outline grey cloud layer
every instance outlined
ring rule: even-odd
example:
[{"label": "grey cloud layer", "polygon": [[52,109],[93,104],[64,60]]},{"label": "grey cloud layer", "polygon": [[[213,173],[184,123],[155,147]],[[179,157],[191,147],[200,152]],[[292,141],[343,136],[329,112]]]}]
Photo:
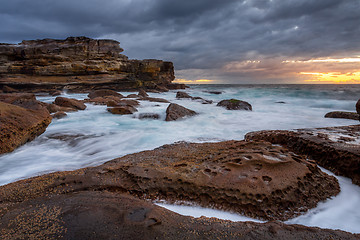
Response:
[{"label": "grey cloud layer", "polygon": [[96,38],[109,37],[119,40],[127,55],[133,58],[161,58],[174,61],[177,69],[207,69],[220,68],[228,62],[252,59],[299,58],[326,57],[334,54],[343,55],[360,51],[360,0],[249,0],[245,1],[225,0],[195,0],[191,1],[175,0],[66,0],[59,1],[51,0],[0,0],[0,21],[3,25],[0,29],[0,42],[18,42],[24,39],[51,38],[62,38],[83,35]]}]

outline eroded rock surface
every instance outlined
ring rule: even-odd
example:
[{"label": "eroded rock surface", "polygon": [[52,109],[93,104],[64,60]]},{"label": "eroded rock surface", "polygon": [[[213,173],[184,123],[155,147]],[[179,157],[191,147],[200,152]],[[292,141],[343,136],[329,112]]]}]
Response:
[{"label": "eroded rock surface", "polygon": [[117,190],[126,191],[140,197],[154,199],[165,199],[169,201],[175,201],[179,200],[195,202],[203,206],[209,206],[227,210],[231,210],[254,218],[286,220],[312,208],[319,202],[339,193],[339,186],[335,178],[322,173],[315,164],[289,152],[284,148],[263,142],[226,141],[228,142],[198,144],[192,143],[182,143],[164,146],[154,150],[129,155],[109,162],[98,167],[81,169],[76,171],[50,174],[10,184],[0,188],[0,202],[6,204],[47,195],[51,193],[66,193],[97,190]]},{"label": "eroded rock surface", "polygon": [[352,126],[336,127],[312,129],[301,129],[293,131],[283,131],[279,130],[271,131],[262,131],[249,133],[245,136],[246,140],[263,140],[271,142],[275,144],[280,144],[285,146],[296,153],[305,155],[316,161],[321,166],[339,175],[351,178],[354,184],[360,185],[360,125],[354,125]]},{"label": "eroded rock surface", "polygon": [[249,222],[234,222],[205,217],[195,218],[180,215],[168,210],[130,196],[120,189],[111,191],[104,190],[90,191],[84,191],[66,194],[50,194],[45,198],[38,198],[10,205],[0,210],[0,229],[3,240],[16,239],[136,239],[142,240],[153,239],[254,239],[262,240],[267,239],[318,239],[322,240],[333,239],[358,239],[359,235],[333,230],[307,227],[299,225],[288,225],[278,222],[269,222],[264,224]]},{"label": "eroded rock surface", "polygon": [[85,92],[94,89],[101,89],[105,88],[114,90],[135,89],[140,87],[147,88],[159,88],[169,85],[174,78],[174,68],[172,63],[159,60],[148,59],[146,60],[129,60],[127,56],[120,54],[124,50],[119,46],[119,42],[112,40],[97,40],[85,37],[70,37],[64,40],[47,39],[39,40],[23,41],[18,44],[0,44],[0,87],[5,85],[17,90],[32,91],[51,91],[64,89],[75,92]]}]

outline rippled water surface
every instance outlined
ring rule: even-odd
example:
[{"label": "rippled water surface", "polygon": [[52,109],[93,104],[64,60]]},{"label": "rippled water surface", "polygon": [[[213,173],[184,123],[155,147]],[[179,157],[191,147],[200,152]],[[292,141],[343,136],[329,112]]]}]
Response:
[{"label": "rippled water surface", "polygon": [[[214,101],[214,104],[205,105],[200,102],[188,100],[179,100],[175,99],[176,91],[172,91],[165,93],[149,93],[153,97],[164,98],[196,111],[199,115],[179,121],[171,122],[165,122],[165,111],[168,104],[142,101],[137,113],[133,115],[120,116],[108,113],[105,106],[98,106],[87,104],[87,110],[72,113],[68,113],[68,117],[53,121],[42,136],[10,153],[0,156],[0,185],[6,184],[21,179],[53,171],[71,170],[83,167],[99,165],[104,162],[127,154],[150,149],[178,141],[200,142],[230,140],[241,140],[247,132],[267,129],[288,129],[322,127],[358,124],[358,121],[341,119],[328,119],[323,116],[330,111],[355,111],[356,100],[360,98],[360,85],[237,85],[193,85],[187,92],[191,95]],[[253,106],[253,111],[229,111],[216,105],[220,100],[234,98],[249,102]],[[157,113],[161,116],[161,120],[141,120],[135,117],[140,113]],[[300,217],[293,221],[297,223],[306,222],[310,225],[319,214],[312,211],[313,217]],[[80,99],[86,98],[86,94],[64,94],[62,96]],[[353,220],[360,226],[360,210],[353,211]],[[54,97],[38,96],[39,101],[52,102]],[[323,208],[330,209],[334,214],[336,210],[336,204],[329,206],[325,204]],[[359,189],[350,184],[352,191],[359,193]],[[222,94],[212,94],[211,91],[220,91]],[[323,227],[338,228],[329,224]],[[352,231],[360,231],[359,228]],[[127,95],[132,93],[121,93]]]}]

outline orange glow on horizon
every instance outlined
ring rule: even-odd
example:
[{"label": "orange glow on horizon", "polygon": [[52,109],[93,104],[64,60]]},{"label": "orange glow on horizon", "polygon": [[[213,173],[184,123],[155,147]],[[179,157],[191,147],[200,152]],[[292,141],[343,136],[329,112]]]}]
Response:
[{"label": "orange glow on horizon", "polygon": [[315,83],[316,82],[321,83],[342,84],[360,84],[360,72],[348,72],[350,73],[332,72],[324,73],[318,72],[300,72],[301,75],[311,75],[311,78],[303,81],[307,82],[311,82]]},{"label": "orange glow on horizon", "polygon": [[204,79],[191,80],[185,79],[176,79],[176,80],[172,82],[177,83],[193,84],[208,84],[213,82],[216,80]]}]

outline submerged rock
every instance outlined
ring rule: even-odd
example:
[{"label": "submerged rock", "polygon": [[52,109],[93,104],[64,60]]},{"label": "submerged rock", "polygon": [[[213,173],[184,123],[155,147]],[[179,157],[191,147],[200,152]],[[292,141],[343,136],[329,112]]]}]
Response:
[{"label": "submerged rock", "polygon": [[132,114],[137,111],[133,106],[125,105],[124,106],[120,106],[110,107],[107,108],[107,111],[113,114],[117,114],[122,115]]},{"label": "submerged rock", "polygon": [[31,100],[33,101],[27,101],[23,106],[19,106],[12,104],[5,103],[0,101],[0,130],[1,128],[0,137],[0,153],[10,152],[29,141],[33,140],[34,138],[43,133],[51,122],[51,117],[48,111],[37,101]]},{"label": "submerged rock", "polygon": [[235,99],[230,99],[228,100],[223,100],[218,103],[217,106],[225,107],[228,110],[247,110],[252,111],[252,105],[247,102]]},{"label": "submerged rock", "polygon": [[166,110],[166,117],[165,121],[174,121],[183,118],[187,116],[193,116],[197,114],[195,111],[188,109],[180,105],[173,103],[171,103]]},{"label": "submerged rock", "polygon": [[359,146],[360,138],[360,125],[352,125],[354,126],[337,127],[310,129],[302,129],[291,131],[283,131],[279,130],[271,131],[261,131],[248,133],[245,137],[246,140],[263,140],[271,142],[274,144],[280,144],[288,148],[298,154],[303,154],[314,160],[321,166],[333,172],[338,175],[344,176],[350,178],[354,184],[360,185],[360,150]]},{"label": "submerged rock", "polygon": [[86,109],[86,105],[83,102],[76,99],[67,98],[63,97],[56,97],[55,101],[53,102],[57,105],[63,107],[71,108],[79,110],[84,110]]},{"label": "submerged rock", "polygon": [[330,112],[328,113],[323,117],[328,118],[341,118],[345,119],[358,120],[360,119],[360,115],[354,112],[348,112],[337,111],[333,112]]}]

